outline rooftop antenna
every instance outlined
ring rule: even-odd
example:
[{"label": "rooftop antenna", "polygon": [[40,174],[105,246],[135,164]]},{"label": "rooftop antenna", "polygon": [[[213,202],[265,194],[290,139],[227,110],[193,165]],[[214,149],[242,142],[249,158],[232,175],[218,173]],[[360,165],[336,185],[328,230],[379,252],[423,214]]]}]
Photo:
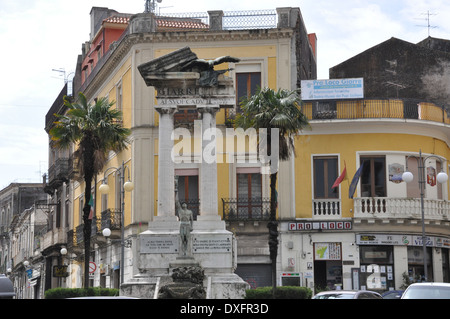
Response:
[{"label": "rooftop antenna", "polygon": [[426,15],[427,17],[423,19],[424,18],[420,19],[423,20],[427,21],[427,25],[417,25],[415,26],[423,27],[427,27],[428,29],[428,37],[430,37],[430,30],[433,29],[438,28],[438,26],[434,26],[430,24],[430,16],[434,16],[438,14],[430,13],[430,11],[427,11],[427,13],[423,13],[420,15]]},{"label": "rooftop antenna", "polygon": [[156,12],[156,6],[157,6],[155,2],[160,3],[163,1],[161,0],[146,0],[145,3],[145,9],[144,13],[151,13],[155,14]]},{"label": "rooftop antenna", "polygon": [[68,74],[66,74],[66,72],[64,68],[59,68],[61,69],[52,69],[52,71],[60,73],[58,78],[62,78],[60,77],[62,76],[64,80],[64,84],[68,84],[68,96],[72,96],[73,92],[72,93],[73,85],[73,77],[69,82],[69,77],[75,75],[75,72],[71,72]]}]

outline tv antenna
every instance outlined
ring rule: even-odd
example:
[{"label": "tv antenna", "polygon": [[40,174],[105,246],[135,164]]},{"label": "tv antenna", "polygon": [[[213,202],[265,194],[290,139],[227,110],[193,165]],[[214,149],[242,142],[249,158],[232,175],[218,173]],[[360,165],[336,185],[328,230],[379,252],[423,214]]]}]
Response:
[{"label": "tv antenna", "polygon": [[156,2],[161,4],[162,0],[146,0],[145,3],[145,9],[144,13],[151,13],[155,14],[156,12],[156,6],[157,6]]},{"label": "tv antenna", "polygon": [[438,26],[434,26],[430,24],[430,17],[433,16],[438,15],[434,13],[430,13],[430,11],[427,11],[427,13],[423,13],[420,15],[425,15],[428,17],[424,18],[423,18],[419,20],[423,20],[427,21],[427,25],[417,25],[415,26],[422,27],[427,27],[428,29],[428,37],[430,37],[430,30],[433,29],[438,28]]},{"label": "tv antenna", "polygon": [[56,78],[61,79],[61,77],[63,78],[64,82],[64,84],[68,84],[68,95],[71,96],[72,96],[73,92],[72,93],[73,85],[73,77],[69,82],[69,77],[75,75],[75,72],[71,72],[67,74],[64,68],[59,68],[61,69],[52,69],[52,71],[60,73],[58,77],[53,77]]}]

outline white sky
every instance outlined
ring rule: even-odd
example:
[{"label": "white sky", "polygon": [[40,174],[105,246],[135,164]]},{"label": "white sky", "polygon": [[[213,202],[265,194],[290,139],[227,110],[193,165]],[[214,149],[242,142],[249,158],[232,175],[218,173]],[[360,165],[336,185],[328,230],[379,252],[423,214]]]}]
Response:
[{"label": "white sky", "polygon": [[[45,116],[64,84],[63,77],[51,69],[64,69],[67,74],[74,71],[77,57],[81,52],[81,44],[89,39],[90,25],[90,11],[93,6],[106,7],[124,13],[139,13],[144,11],[145,0],[78,0],[73,2],[57,0],[0,0],[0,71],[0,190],[13,182],[40,182],[48,167],[48,137],[44,130]],[[392,37],[416,43],[426,38],[428,34],[426,16],[427,11],[431,13],[431,25],[437,27],[430,30],[431,36],[450,40],[450,0],[382,0],[378,1],[362,0],[279,0],[275,1],[261,0],[229,0],[225,2],[216,0],[163,0],[159,7],[161,13],[184,12],[205,12],[209,10],[239,11],[243,10],[272,9],[279,7],[300,7],[308,33],[316,33],[318,38],[318,79],[328,78],[328,69]]]}]

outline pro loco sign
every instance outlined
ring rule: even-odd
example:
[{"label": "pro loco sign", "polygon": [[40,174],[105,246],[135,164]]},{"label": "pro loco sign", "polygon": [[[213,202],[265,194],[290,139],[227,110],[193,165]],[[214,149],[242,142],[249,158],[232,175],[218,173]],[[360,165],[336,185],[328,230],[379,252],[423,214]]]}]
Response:
[{"label": "pro loco sign", "polygon": [[331,221],[309,222],[305,222],[290,222],[288,225],[288,231],[301,231],[324,230],[331,230],[335,231],[335,230],[339,231],[348,230],[352,229],[352,221]]}]

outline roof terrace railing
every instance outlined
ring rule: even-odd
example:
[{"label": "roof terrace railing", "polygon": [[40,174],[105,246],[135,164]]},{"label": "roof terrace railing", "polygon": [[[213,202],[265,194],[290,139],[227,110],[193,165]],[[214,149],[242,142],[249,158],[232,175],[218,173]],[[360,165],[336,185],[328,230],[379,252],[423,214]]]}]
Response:
[{"label": "roof terrace railing", "polygon": [[[268,29],[277,28],[277,22],[278,16],[276,10],[255,10],[251,11],[224,11],[222,22],[223,24],[223,30],[236,30],[259,29]],[[209,25],[210,24],[208,12],[198,12],[196,13],[166,13],[160,14],[160,17],[170,17],[183,18],[200,19],[204,23]]]},{"label": "roof terrace railing", "polygon": [[302,106],[302,110],[309,120],[352,119],[369,119],[373,118],[404,119],[413,119],[429,121],[447,124],[450,124],[450,114],[445,108],[434,105],[436,104],[410,99],[365,99],[361,100],[332,100],[312,101],[305,101]]}]

